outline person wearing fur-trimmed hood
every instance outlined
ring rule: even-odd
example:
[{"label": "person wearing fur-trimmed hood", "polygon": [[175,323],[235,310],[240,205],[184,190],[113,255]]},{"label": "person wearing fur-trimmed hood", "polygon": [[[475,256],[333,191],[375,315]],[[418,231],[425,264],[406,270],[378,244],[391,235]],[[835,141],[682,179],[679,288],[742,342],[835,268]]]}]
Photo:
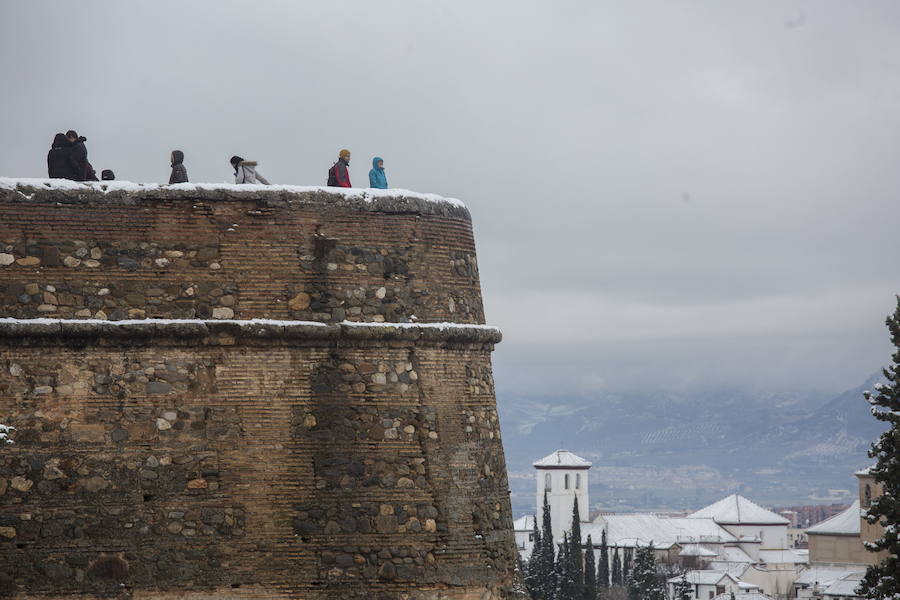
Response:
[{"label": "person wearing fur-trimmed hood", "polygon": [[259,173],[256,169],[258,163],[255,161],[248,161],[238,156],[233,156],[230,161],[231,165],[235,170],[235,184],[256,184],[260,183],[266,185],[270,185],[269,181]]}]

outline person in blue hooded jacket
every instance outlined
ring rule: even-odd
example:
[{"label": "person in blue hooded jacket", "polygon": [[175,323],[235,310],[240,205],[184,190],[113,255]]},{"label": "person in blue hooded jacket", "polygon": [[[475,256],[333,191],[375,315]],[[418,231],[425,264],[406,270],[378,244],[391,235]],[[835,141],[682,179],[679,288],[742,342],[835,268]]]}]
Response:
[{"label": "person in blue hooded jacket", "polygon": [[383,159],[379,157],[373,157],[373,168],[369,171],[370,188],[386,189],[388,188],[388,184],[385,173],[383,163]]}]

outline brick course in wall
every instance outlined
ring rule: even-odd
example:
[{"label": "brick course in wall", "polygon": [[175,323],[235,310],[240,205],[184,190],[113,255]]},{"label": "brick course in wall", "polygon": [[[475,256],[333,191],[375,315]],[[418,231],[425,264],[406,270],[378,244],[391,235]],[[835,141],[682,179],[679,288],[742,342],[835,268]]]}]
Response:
[{"label": "brick course in wall", "polygon": [[[33,598],[262,598],[493,599],[518,597],[508,488],[489,357],[499,333],[484,326],[471,226],[464,208],[399,199],[364,204],[325,194],[181,192],[165,189],[143,194],[38,190],[0,191],[0,263],[0,316],[26,320],[0,321],[0,421],[16,427],[14,444],[0,449],[0,594]],[[414,314],[421,324],[390,326],[379,321],[407,321]],[[251,317],[291,320],[283,323],[239,322]],[[458,321],[458,327],[428,326],[438,321]],[[38,316],[61,320],[29,321]]]}]

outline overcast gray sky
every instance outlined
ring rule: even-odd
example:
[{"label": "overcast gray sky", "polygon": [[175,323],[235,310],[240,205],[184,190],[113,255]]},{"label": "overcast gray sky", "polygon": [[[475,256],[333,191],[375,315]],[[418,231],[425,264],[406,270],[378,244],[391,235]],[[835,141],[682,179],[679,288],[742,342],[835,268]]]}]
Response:
[{"label": "overcast gray sky", "polygon": [[339,147],[353,150],[352,180],[363,185],[373,155],[383,155],[391,185],[462,198],[473,212],[489,323],[501,325],[506,337],[494,357],[502,393],[581,393],[628,388],[750,385],[764,389],[843,389],[857,385],[890,357],[883,317],[892,310],[898,286],[900,168],[900,2],[811,0],[505,1],[177,1],[5,0],[3,6],[0,176],[45,176],[45,153],[55,132],[74,128],[87,137],[92,164],[133,181],[167,181],[169,150],[183,149],[192,181],[226,181],[232,153],[260,161],[259,170],[275,183],[322,184]]}]

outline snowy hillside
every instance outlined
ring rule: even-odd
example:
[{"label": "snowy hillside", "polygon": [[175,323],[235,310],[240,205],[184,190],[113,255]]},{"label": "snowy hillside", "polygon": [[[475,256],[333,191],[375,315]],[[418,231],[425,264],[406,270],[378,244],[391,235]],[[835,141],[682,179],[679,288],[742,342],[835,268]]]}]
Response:
[{"label": "snowy hillside", "polygon": [[878,380],[875,375],[863,385],[833,398],[801,393],[758,394],[721,390],[689,395],[636,393],[571,399],[507,397],[500,389],[498,395],[515,511],[530,511],[534,495],[531,461],[543,452],[563,446],[594,462],[591,477],[591,506],[611,509],[650,508],[678,509],[695,507],[736,490],[770,503],[844,501],[854,483],[852,473],[867,462],[867,447],[881,431],[881,425],[871,417],[861,394]]}]

